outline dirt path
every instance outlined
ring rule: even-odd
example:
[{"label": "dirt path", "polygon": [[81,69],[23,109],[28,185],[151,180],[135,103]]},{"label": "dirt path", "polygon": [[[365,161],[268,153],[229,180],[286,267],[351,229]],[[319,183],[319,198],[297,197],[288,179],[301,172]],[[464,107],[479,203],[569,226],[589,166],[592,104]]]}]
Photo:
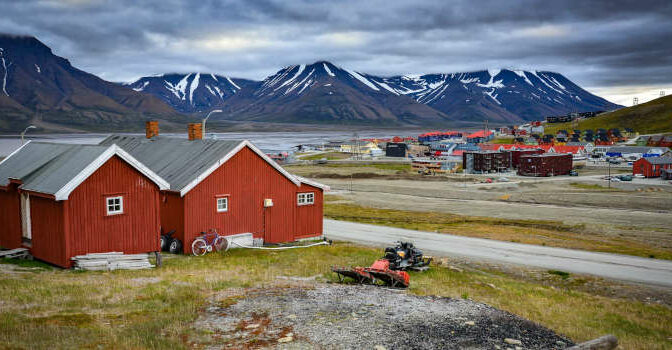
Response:
[{"label": "dirt path", "polygon": [[576,273],[592,275],[614,279],[668,287],[672,287],[672,261],[638,257],[532,245],[428,232],[417,231],[398,228],[324,219],[324,232],[328,238],[384,247],[395,241],[412,241],[416,246],[424,251],[441,256],[455,256],[488,261],[530,266],[548,269],[554,269]]},{"label": "dirt path", "polygon": [[317,284],[301,288],[297,287],[271,288],[241,291],[240,295],[227,294],[215,299],[196,323],[195,328],[208,331],[214,336],[199,343],[206,348],[259,348],[304,349],[320,348],[341,349],[479,349],[509,348],[517,345],[526,349],[560,349],[573,344],[571,340],[537,324],[484,304],[465,299],[455,299],[431,296],[425,297],[411,295],[403,291],[371,286]]}]

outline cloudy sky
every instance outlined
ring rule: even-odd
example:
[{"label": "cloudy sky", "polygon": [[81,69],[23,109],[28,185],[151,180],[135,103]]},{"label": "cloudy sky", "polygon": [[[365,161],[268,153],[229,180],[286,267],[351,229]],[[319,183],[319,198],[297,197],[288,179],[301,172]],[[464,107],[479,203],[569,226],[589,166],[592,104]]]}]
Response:
[{"label": "cloudy sky", "polygon": [[325,60],[363,72],[383,75],[470,71],[488,68],[513,68],[557,71],[589,90],[618,103],[630,105],[634,96],[640,96],[640,102],[657,97],[661,89],[672,95],[672,1],[571,0],[567,1],[375,0],[261,0],[220,1],[212,0],[0,0],[0,32],[35,35],[58,54],[67,58],[77,67],[114,81],[130,81],[142,76],[170,72],[209,72],[243,78],[261,79],[287,65]]}]

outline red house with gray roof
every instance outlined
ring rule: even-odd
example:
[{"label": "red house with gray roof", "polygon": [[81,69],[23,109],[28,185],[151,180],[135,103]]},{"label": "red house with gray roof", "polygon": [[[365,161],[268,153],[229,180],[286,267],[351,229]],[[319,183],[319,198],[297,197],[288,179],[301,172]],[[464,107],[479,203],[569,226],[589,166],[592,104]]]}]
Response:
[{"label": "red house with gray roof", "polygon": [[265,243],[291,242],[299,239],[322,236],[323,193],[329,187],[290,174],[249,141],[238,141],[202,139],[191,140],[154,136],[150,138],[121,135],[113,135],[102,141],[101,145],[116,144],[152,169],[169,183],[169,188],[161,193],[160,200],[161,227],[164,232],[175,230],[175,236],[183,242],[184,253],[190,253],[193,240],[202,232],[215,228],[220,234],[229,235],[252,232],[254,238]]},{"label": "red house with gray roof", "polygon": [[168,183],[132,156],[115,145],[100,146],[29,142],[0,162],[0,246],[7,248],[27,247],[35,258],[62,267],[71,267],[71,257],[84,254],[116,251],[129,254],[159,251],[160,226],[159,207],[159,191],[168,189]]}]

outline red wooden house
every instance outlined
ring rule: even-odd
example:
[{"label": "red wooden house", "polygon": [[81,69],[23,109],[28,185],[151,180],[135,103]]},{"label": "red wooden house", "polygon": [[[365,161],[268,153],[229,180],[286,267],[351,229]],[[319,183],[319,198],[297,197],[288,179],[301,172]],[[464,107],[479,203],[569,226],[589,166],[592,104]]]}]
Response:
[{"label": "red wooden house", "polygon": [[116,251],[127,253],[155,252],[159,250],[159,191],[168,188],[168,183],[117,146],[76,145],[32,142],[23,146],[0,163],[0,246],[7,248],[28,247],[35,258],[63,267],[71,267],[71,257],[83,254]]},{"label": "red wooden house", "polygon": [[175,230],[175,237],[183,242],[185,253],[190,253],[193,240],[201,233],[215,228],[220,234],[228,235],[251,232],[256,240],[268,243],[290,242],[299,239],[322,236],[323,192],[327,187],[290,174],[249,141],[204,140],[200,139],[189,140],[156,136],[149,138],[113,135],[102,141],[103,145],[117,144],[168,181],[171,187],[162,193],[160,202],[161,212],[161,225],[164,232]]},{"label": "red wooden house", "polygon": [[661,177],[663,174],[663,169],[672,169],[672,157],[666,156],[661,156],[659,157],[645,157],[641,158],[633,163],[633,175],[641,174],[647,177]]}]

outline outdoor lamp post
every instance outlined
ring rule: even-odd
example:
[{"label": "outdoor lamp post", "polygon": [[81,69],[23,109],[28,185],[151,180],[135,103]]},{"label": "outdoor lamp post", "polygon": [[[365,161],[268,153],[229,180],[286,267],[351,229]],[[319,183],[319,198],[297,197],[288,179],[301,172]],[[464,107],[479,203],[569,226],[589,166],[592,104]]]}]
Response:
[{"label": "outdoor lamp post", "polygon": [[202,128],[202,132],[205,137],[206,134],[206,123],[209,117],[214,113],[220,113],[223,111],[218,109],[217,110],[213,110],[207,114],[206,118],[203,119]]},{"label": "outdoor lamp post", "polygon": [[26,132],[30,129],[34,129],[38,128],[32,125],[30,125],[24,129],[21,133],[20,135],[21,139],[21,145],[25,144],[24,143],[24,136]]}]

